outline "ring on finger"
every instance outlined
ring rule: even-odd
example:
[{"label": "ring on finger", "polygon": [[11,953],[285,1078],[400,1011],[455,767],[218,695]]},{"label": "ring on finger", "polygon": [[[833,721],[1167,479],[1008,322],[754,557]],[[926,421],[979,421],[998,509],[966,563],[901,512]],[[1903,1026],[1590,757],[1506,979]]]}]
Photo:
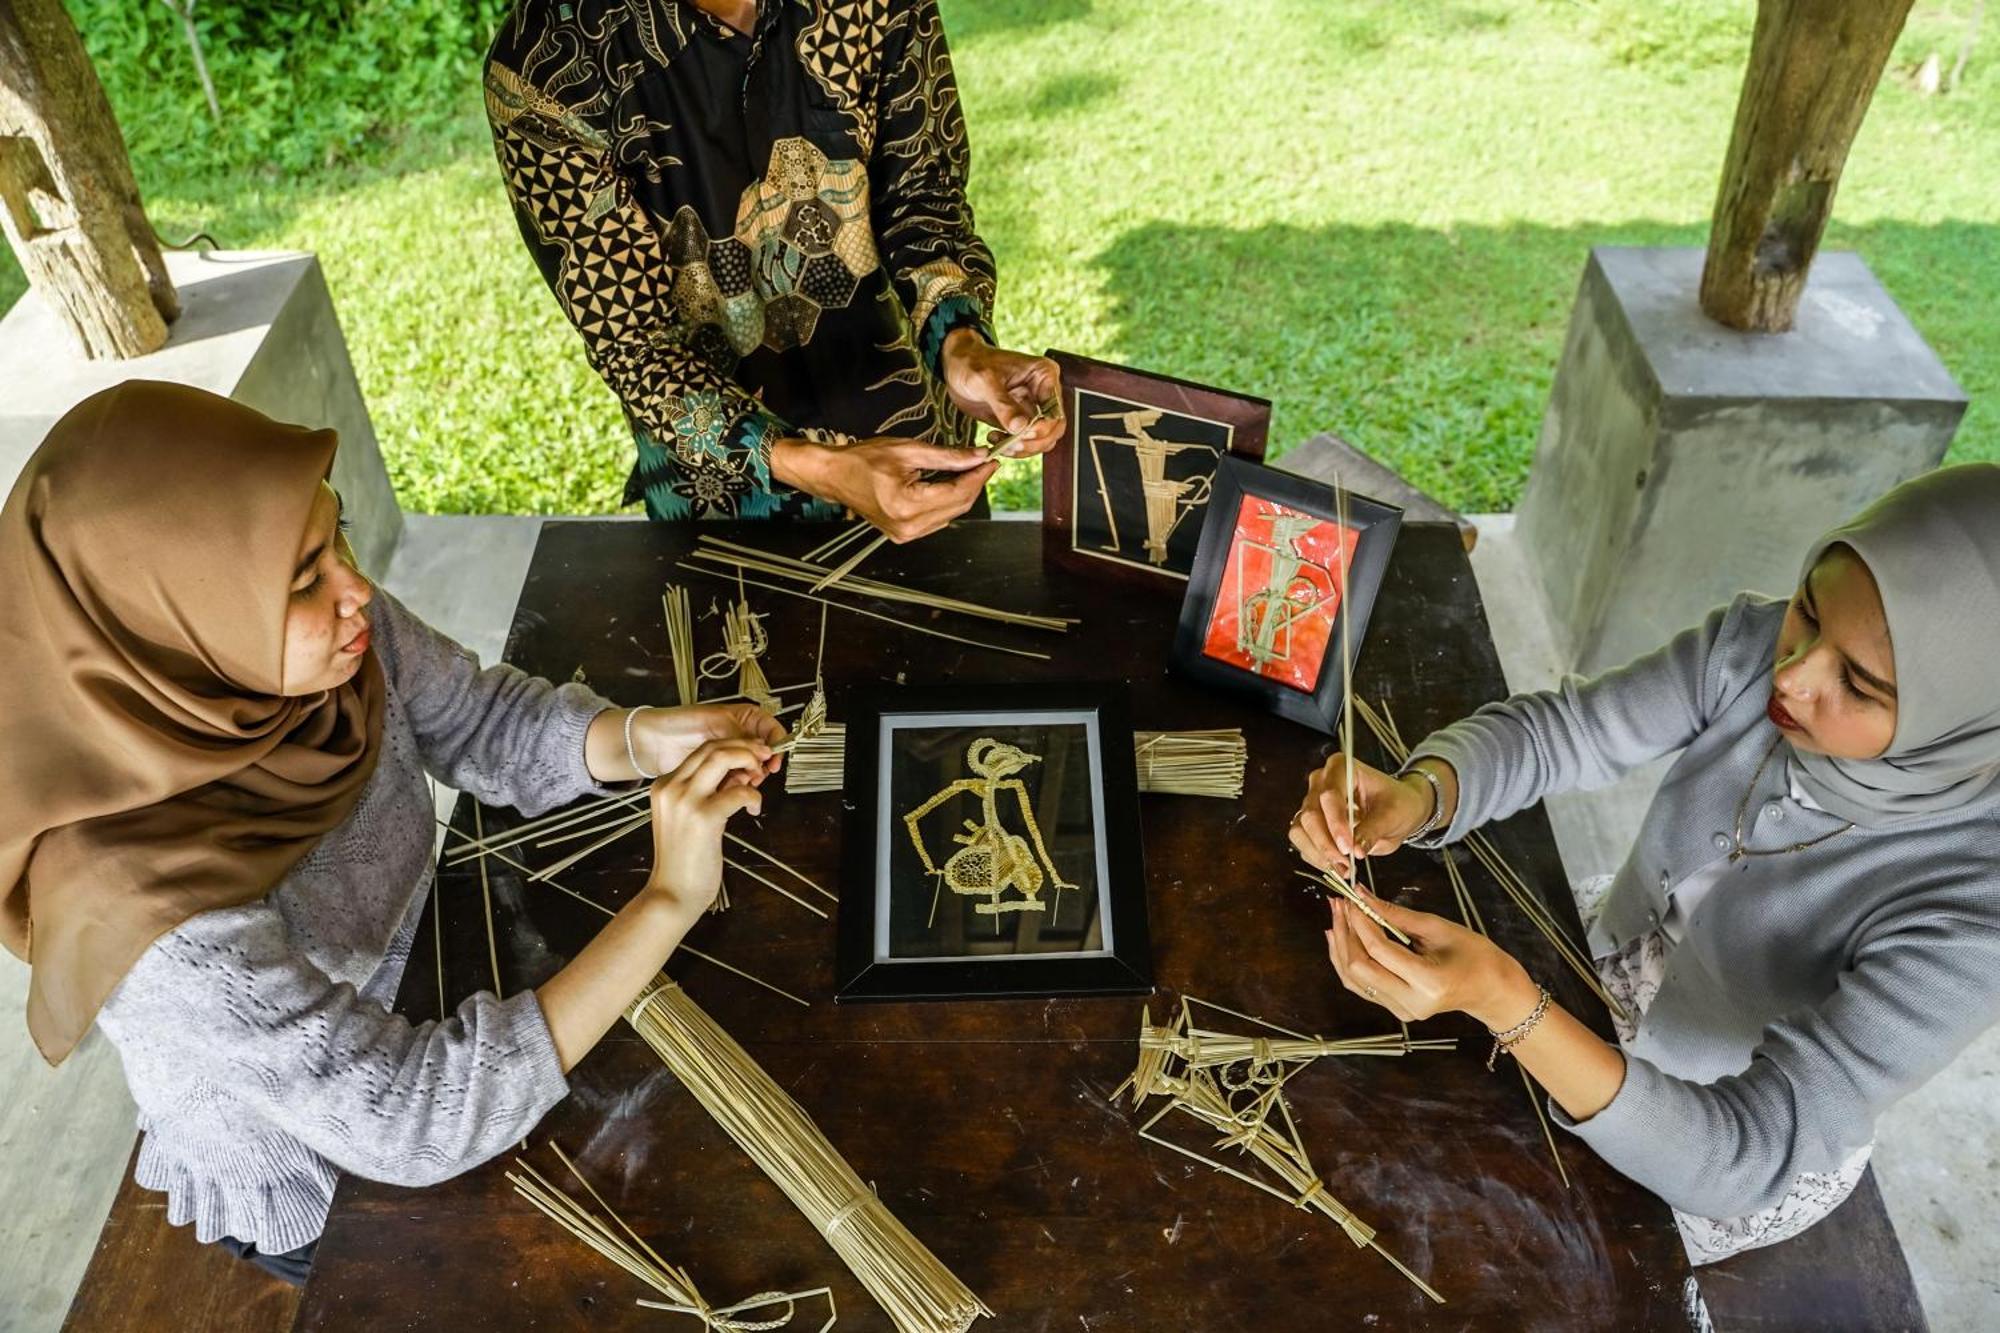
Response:
[{"label": "ring on finger", "polygon": [[1377,999],[1377,991],[1375,987],[1371,986],[1365,986],[1363,993],[1365,998],[1371,1000]]}]

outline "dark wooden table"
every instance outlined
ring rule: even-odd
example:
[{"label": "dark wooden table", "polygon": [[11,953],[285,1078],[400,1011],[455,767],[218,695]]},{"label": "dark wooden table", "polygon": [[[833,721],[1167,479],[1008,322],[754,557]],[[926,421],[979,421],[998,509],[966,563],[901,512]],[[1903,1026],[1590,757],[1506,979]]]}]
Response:
[{"label": "dark wooden table", "polygon": [[[1138,1139],[1133,1115],[1107,1098],[1134,1065],[1137,999],[832,1005],[833,927],[753,884],[733,881],[734,908],[701,924],[690,942],[812,998],[802,1010],[694,959],[675,958],[668,969],[790,1091],[902,1220],[999,1313],[990,1327],[1099,1333],[1347,1328],[1678,1329],[1685,1262],[1665,1205],[1557,1133],[1574,1187],[1560,1184],[1518,1076],[1483,1071],[1484,1034],[1462,1017],[1423,1024],[1423,1034],[1460,1038],[1456,1053],[1320,1061],[1289,1085],[1302,1132],[1330,1189],[1450,1301],[1435,1307],[1376,1255],[1354,1247],[1336,1226]],[[1036,526],[971,522],[871,561],[869,572],[1007,607],[1083,617],[1066,638],[985,625],[969,631],[1053,652],[1046,664],[961,647],[835,612],[825,654],[835,719],[856,683],[1067,679],[1128,681],[1139,728],[1244,727],[1251,760],[1243,801],[1144,796],[1142,816],[1159,984],[1330,1036],[1382,1033],[1393,1021],[1339,988],[1324,955],[1325,907],[1298,889],[1283,828],[1327,739],[1169,677],[1165,666],[1178,599],[1044,574]],[[301,1329],[677,1326],[688,1322],[633,1306],[646,1291],[518,1200],[502,1177],[513,1153],[436,1188],[414,1192],[348,1177],[339,1188],[298,1322]],[[844,1331],[887,1329],[887,1319],[805,1221],[621,1024],[571,1076],[572,1093],[533,1134],[532,1160],[554,1172],[547,1139],[573,1154],[631,1224],[720,1305],[760,1290],[833,1285]],[[671,697],[659,590],[670,579],[690,585],[699,614],[726,585],[676,568],[693,530],[640,523],[562,522],[544,528],[509,638],[508,660],[558,680],[583,675],[621,704]],[[1411,524],[1401,535],[1360,661],[1359,692],[1390,702],[1406,735],[1415,736],[1505,692],[1479,595],[1457,533],[1449,525]],[[503,871],[491,880],[505,991],[537,984],[578,950],[605,918],[571,899]],[[840,796],[773,794],[750,837],[831,886],[838,861]],[[492,985],[477,876],[457,868],[440,878],[447,999]],[[1475,869],[1471,877],[1496,935],[1577,1013],[1602,1015],[1537,935]],[[819,611],[796,598],[752,592],[772,631],[767,673],[779,685],[810,678]],[[1493,830],[1502,852],[1575,925],[1547,820],[1537,809]],[[569,886],[615,907],[639,884],[645,842],[635,836],[563,876]],[[1413,851],[1380,863],[1378,885],[1412,906],[1449,912],[1450,895],[1440,863]],[[439,989],[426,918],[400,1000],[412,1018],[435,1016]],[[703,525],[709,531],[803,553],[826,530]],[[697,620],[703,652],[719,637],[713,620]]]}]

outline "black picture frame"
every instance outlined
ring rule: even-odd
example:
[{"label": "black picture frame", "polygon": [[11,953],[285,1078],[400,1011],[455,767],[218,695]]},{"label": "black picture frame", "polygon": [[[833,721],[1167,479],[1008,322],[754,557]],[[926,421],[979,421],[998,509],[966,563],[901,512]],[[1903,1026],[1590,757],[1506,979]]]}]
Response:
[{"label": "black picture frame", "polygon": [[[1341,644],[1346,641],[1357,659],[1403,515],[1398,507],[1349,491],[1346,496],[1346,525],[1357,533],[1347,567],[1346,595],[1339,597],[1335,614],[1313,623],[1313,642],[1323,628],[1309,688],[1299,680],[1306,666],[1289,660],[1298,613],[1282,619],[1287,679],[1277,673],[1271,638],[1245,646],[1245,623],[1252,618],[1239,584],[1255,552],[1274,549],[1248,536],[1239,544],[1239,518],[1246,499],[1284,508],[1287,522],[1309,518],[1336,529],[1329,535],[1321,528],[1286,537],[1286,558],[1299,553],[1299,542],[1332,540],[1341,548],[1339,507],[1333,486],[1235,458],[1224,458],[1218,469],[1194,567],[1177,624],[1171,663],[1177,672],[1202,685],[1254,695],[1279,715],[1329,735],[1337,734],[1344,675],[1355,667],[1351,659],[1341,666]],[[1313,588],[1315,573],[1330,590],[1340,576],[1310,558],[1286,582],[1283,598],[1290,605],[1294,588]],[[1259,632],[1274,633],[1268,609],[1256,617]],[[1269,585],[1247,599],[1269,608]],[[1218,618],[1218,600],[1236,597],[1233,619],[1227,606]],[[1268,576],[1275,579],[1279,556],[1267,561]],[[1261,517],[1275,527],[1274,511],[1266,511]],[[1232,571],[1238,587],[1226,586]]]},{"label": "black picture frame", "polygon": [[[844,779],[845,809],[836,950],[835,1002],[1150,994],[1152,966],[1132,729],[1125,687],[1119,684],[1026,684],[880,689],[860,693],[848,706]],[[897,795],[935,786],[936,770],[916,767],[914,777],[898,766],[906,752],[939,755],[973,733],[1014,734],[1023,727],[1062,731],[1068,755],[1085,754],[1093,900],[1076,900],[1094,914],[1097,948],[1083,938],[1052,953],[935,953],[941,931],[927,937],[904,930],[912,894],[931,901],[928,930],[939,921],[940,900],[949,912],[980,911],[976,892],[963,901],[946,893],[943,878],[911,873],[902,840],[911,836]],[[1015,942],[1043,929],[1037,913],[1013,910],[988,917]],[[940,821],[965,812],[946,804],[934,813]],[[1061,916],[1062,899],[1057,893],[1048,920]],[[1042,796],[1023,792],[1021,810]],[[917,940],[907,951],[896,941]]]},{"label": "black picture frame", "polygon": [[[1066,430],[1044,460],[1044,558],[1049,564],[1081,575],[1171,591],[1185,587],[1197,550],[1201,519],[1219,459],[1227,455],[1259,461],[1266,451],[1272,406],[1266,399],[1052,349],[1046,353],[1061,370]],[[1156,550],[1145,535],[1151,522],[1140,455],[1142,436],[1160,481],[1180,491],[1180,503],[1162,499],[1172,512]],[[1135,420],[1117,420],[1124,413],[1142,414]]]}]

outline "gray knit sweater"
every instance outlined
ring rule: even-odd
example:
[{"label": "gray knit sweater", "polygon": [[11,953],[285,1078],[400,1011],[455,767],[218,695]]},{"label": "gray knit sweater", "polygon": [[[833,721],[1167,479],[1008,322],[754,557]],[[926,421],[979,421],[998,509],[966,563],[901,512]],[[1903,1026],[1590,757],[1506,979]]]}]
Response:
[{"label": "gray knit sweater", "polygon": [[[1731,1218],[1777,1203],[1802,1171],[1828,1171],[1872,1138],[1879,1113],[1933,1075],[2000,1016],[2000,800],[1874,829],[1855,828],[1805,852],[1737,861],[1694,909],[1634,1045],[1621,1091],[1588,1122],[1557,1118],[1617,1168],[1687,1213]],[[1458,771],[1462,801],[1446,840],[1522,809],[1549,793],[1602,786],[1647,761],[1678,750],[1590,940],[1601,956],[1657,925],[1668,909],[1669,891],[1731,850],[1738,804],[1745,801],[1745,842],[1754,849],[1779,848],[1841,828],[1841,819],[1789,799],[1783,747],[1751,790],[1753,775],[1778,733],[1765,714],[1784,603],[1746,594],[1654,654],[1599,678],[1493,704],[1425,739],[1413,752],[1443,757]]]},{"label": "gray knit sweater", "polygon": [[584,766],[584,732],[606,702],[580,685],[554,686],[502,665],[481,671],[474,656],[424,624],[385,593],[371,607],[374,641],[388,684],[380,759],[356,807],[262,901],[197,915],[150,946],[106,1003],[97,1023],[120,1052],[144,1136],[135,1176],[142,1186],[167,1192],[170,1223],[193,1223],[202,1242],[228,1234],[273,1254],[293,1250],[320,1235],[340,1170],[403,1185],[433,1184],[477,1165],[521,1138],[568,1090],[535,994],[473,994],[448,1021],[414,1024],[389,1012],[433,877],[434,809],[424,774],[498,804],[535,812],[596,790]]}]

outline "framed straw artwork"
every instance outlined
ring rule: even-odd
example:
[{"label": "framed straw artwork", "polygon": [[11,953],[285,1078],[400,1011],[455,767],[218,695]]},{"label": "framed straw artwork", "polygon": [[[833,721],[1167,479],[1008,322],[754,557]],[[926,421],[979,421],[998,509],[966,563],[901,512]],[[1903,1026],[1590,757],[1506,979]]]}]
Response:
[{"label": "framed straw artwork", "polygon": [[1271,406],[1266,400],[1051,350],[1062,373],[1066,434],[1044,459],[1044,554],[1049,563],[1078,572],[1178,588],[1189,577],[1217,463],[1225,455],[1260,461],[1266,449]]},{"label": "framed straw artwork", "polygon": [[1132,732],[1122,685],[1026,685],[895,690],[863,697],[850,707],[846,733],[846,807],[836,964],[836,1001],[1149,993],[1151,965]]},{"label": "framed straw artwork", "polygon": [[1197,556],[1179,618],[1172,657],[1177,670],[1200,683],[1259,695],[1278,714],[1331,735],[1337,733],[1347,671],[1358,653],[1402,517],[1398,508],[1295,475],[1226,457],[1218,468]]}]

